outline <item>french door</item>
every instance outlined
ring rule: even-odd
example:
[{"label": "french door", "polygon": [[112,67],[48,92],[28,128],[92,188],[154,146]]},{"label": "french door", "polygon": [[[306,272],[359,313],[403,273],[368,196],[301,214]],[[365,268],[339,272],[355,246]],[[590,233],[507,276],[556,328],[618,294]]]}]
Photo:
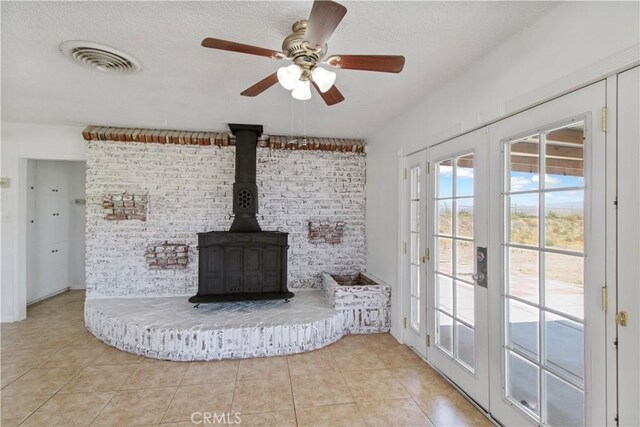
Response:
[{"label": "french door", "polygon": [[424,218],[427,197],[426,176],[426,150],[405,157],[404,172],[405,227],[403,241],[404,279],[404,337],[405,343],[411,346],[424,357],[426,357],[427,320],[425,316],[426,308],[426,287],[425,272],[426,254]]},{"label": "french door", "polygon": [[486,164],[487,138],[486,129],[474,132],[441,144],[429,149],[429,168],[428,237],[429,253],[428,276],[429,302],[427,312],[431,341],[429,361],[460,387],[481,406],[488,410],[489,396],[486,253],[487,241],[487,226],[486,205],[487,191]]},{"label": "french door", "polygon": [[600,82],[501,121],[490,127],[490,143],[489,274],[490,322],[492,333],[490,338],[491,376],[490,411],[503,425],[526,425],[531,424],[565,426],[606,424],[606,355],[605,314],[602,304],[602,288],[605,283],[605,134],[602,130],[602,108],[605,104],[605,83]]}]

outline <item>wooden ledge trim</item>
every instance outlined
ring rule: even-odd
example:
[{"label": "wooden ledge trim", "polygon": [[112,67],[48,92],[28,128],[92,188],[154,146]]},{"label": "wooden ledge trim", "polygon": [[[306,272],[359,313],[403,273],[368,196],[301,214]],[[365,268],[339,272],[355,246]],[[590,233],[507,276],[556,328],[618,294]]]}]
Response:
[{"label": "wooden ledge trim", "polygon": [[[100,126],[88,126],[81,132],[85,141],[109,141],[189,145],[213,145],[221,147],[235,144],[235,137],[223,132],[186,131],[155,129],[106,127]],[[288,137],[271,135],[258,140],[258,147],[266,147],[274,149],[309,150],[362,153],[366,153],[366,141],[359,139],[319,138],[308,137],[306,145],[300,144],[302,137],[297,137],[294,141],[290,141]]]}]

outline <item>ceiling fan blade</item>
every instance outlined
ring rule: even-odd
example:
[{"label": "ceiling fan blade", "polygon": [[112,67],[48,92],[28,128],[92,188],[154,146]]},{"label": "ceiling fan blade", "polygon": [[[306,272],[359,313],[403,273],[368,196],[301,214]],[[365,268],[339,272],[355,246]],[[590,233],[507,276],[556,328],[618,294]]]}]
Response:
[{"label": "ceiling fan blade", "polygon": [[341,92],[337,89],[335,85],[334,85],[327,91],[323,93],[321,92],[315,82],[312,82],[316,90],[323,99],[327,105],[331,106],[337,104],[341,102],[345,99]]},{"label": "ceiling fan blade", "polygon": [[404,66],[405,62],[404,56],[386,55],[333,55],[323,62],[333,67],[342,69],[359,70],[381,72],[397,73],[401,72]]},{"label": "ceiling fan blade", "polygon": [[327,0],[316,0],[313,5],[308,21],[304,39],[313,47],[318,46],[323,46],[333,33],[345,15],[347,11],[346,7],[333,1]]},{"label": "ceiling fan blade", "polygon": [[280,59],[284,58],[284,53],[251,45],[249,45],[213,38],[205,38],[201,44],[204,47],[222,50],[242,53],[268,57],[274,59]]},{"label": "ceiling fan blade", "polygon": [[260,94],[278,82],[277,73],[272,73],[274,74],[270,75],[247,89],[240,94],[243,96],[254,97]]}]

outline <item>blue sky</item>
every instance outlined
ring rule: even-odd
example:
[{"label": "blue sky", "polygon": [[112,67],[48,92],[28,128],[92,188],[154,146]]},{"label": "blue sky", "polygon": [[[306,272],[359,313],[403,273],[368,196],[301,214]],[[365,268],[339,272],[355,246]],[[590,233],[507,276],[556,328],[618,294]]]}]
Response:
[{"label": "blue sky", "polygon": [[[559,213],[576,213],[583,210],[583,190],[572,190],[547,193],[545,199],[547,209],[555,210]],[[537,173],[517,172],[511,172],[511,191],[525,191],[538,189],[540,177]],[[574,176],[565,176],[548,174],[545,178],[546,188],[558,188],[579,187],[584,185],[583,177]],[[473,170],[464,168],[457,168],[458,174],[456,195],[473,195]],[[450,197],[453,179],[451,167],[441,167],[439,175],[439,197]],[[529,211],[536,209],[538,201],[538,194],[525,194],[512,197],[512,202],[518,206],[518,210]]]}]

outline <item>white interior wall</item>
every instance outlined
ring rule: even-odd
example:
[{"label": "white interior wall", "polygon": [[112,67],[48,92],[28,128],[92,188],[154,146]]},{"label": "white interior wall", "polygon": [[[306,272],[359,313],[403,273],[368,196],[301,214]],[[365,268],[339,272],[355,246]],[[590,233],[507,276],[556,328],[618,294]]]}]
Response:
[{"label": "white interior wall", "polygon": [[0,266],[0,313],[2,321],[16,321],[26,318],[26,259],[27,223],[18,219],[26,217],[27,200],[26,193],[27,169],[27,159],[46,159],[86,161],[86,144],[81,135],[83,127],[39,125],[39,124],[3,122],[1,132],[1,157],[0,176],[10,178],[11,188],[3,189],[2,218],[0,225],[1,241]]},{"label": "white interior wall", "polygon": [[69,287],[73,289],[85,289],[85,250],[86,206],[84,203],[76,204],[76,200],[85,202],[86,174],[86,162],[72,162],[70,171],[71,185],[70,204],[71,202],[71,215],[70,240],[71,244],[69,254],[69,269],[70,273],[69,282]]},{"label": "white interior wall", "polygon": [[[398,185],[400,178],[399,157],[422,149],[551,97],[638,63],[639,57],[639,4],[615,2],[566,2],[555,8],[530,27],[454,77],[451,81],[419,104],[380,128],[368,139],[369,145],[367,167],[367,262],[368,270],[389,283],[397,285],[399,268],[398,222]],[[392,334],[401,337],[401,312],[399,302],[399,292],[392,292]]]}]

